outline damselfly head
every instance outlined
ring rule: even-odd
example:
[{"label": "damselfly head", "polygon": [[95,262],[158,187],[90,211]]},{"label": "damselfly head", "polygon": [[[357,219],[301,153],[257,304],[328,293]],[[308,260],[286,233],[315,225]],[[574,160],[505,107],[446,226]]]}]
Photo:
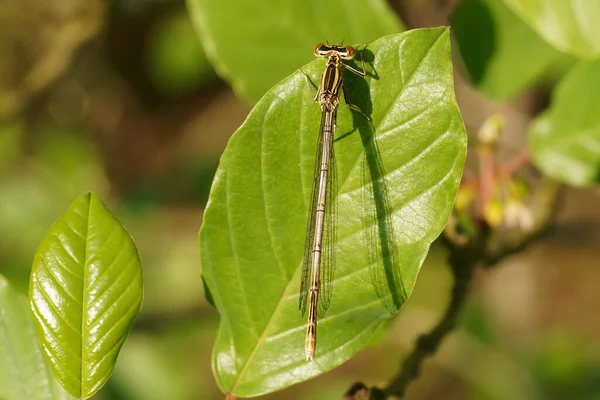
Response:
[{"label": "damselfly head", "polygon": [[351,46],[327,45],[320,43],[315,46],[313,53],[316,57],[328,57],[335,53],[342,59],[347,60],[352,60],[355,55],[355,49]]}]

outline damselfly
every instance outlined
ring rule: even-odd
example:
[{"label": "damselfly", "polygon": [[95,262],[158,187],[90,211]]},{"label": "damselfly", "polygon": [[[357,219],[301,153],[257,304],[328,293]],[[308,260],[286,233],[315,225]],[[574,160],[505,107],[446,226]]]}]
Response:
[{"label": "damselfly", "polygon": [[346,102],[351,109],[363,113],[360,109],[348,101],[348,96],[343,87],[343,76],[342,72],[344,68],[363,78],[366,76],[364,61],[361,56],[362,72],[346,64],[342,61],[355,58],[355,49],[351,46],[330,45],[318,44],[313,51],[315,56],[328,58],[325,70],[322,75],[320,85],[314,100],[319,102],[322,113],[314,171],[314,176],[303,262],[302,277],[300,291],[299,307],[304,316],[308,302],[308,318],[305,342],[305,353],[307,361],[313,359],[316,347],[317,317],[322,317],[329,306],[333,288],[333,279],[335,270],[337,217],[337,185],[333,139],[336,123],[337,111],[342,91]]}]

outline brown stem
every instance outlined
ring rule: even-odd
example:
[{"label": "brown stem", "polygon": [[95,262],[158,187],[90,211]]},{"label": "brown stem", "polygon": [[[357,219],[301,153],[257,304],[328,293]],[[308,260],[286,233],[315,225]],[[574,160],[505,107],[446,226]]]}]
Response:
[{"label": "brown stem", "polygon": [[450,304],[441,320],[429,333],[422,335],[417,339],[415,347],[410,355],[406,358],[398,375],[391,380],[387,387],[383,389],[385,396],[395,396],[402,397],[409,383],[419,376],[422,364],[426,357],[435,353],[446,335],[455,328],[461,311],[468,298],[474,270],[484,255],[484,251],[490,231],[488,225],[481,222],[479,236],[472,238],[467,244],[460,246],[448,241],[446,243],[450,250],[449,259],[449,264],[453,272],[454,280]]},{"label": "brown stem", "polygon": [[477,233],[464,244],[457,244],[450,238],[444,238],[444,242],[449,250],[449,264],[453,272],[454,282],[450,304],[442,318],[430,332],[419,337],[413,350],[403,363],[399,373],[389,383],[383,390],[376,388],[371,388],[371,399],[386,398],[390,396],[403,396],[409,383],[419,376],[422,364],[426,357],[436,352],[445,336],[455,328],[462,309],[467,301],[474,271],[477,265],[481,264],[489,266],[496,264],[506,257],[521,251],[533,242],[537,240],[547,231],[560,189],[560,184],[548,178],[542,178],[539,184],[534,197],[534,230],[522,234],[518,240],[504,247],[498,252],[494,254],[489,249],[492,233],[488,225],[482,219],[478,223]]}]

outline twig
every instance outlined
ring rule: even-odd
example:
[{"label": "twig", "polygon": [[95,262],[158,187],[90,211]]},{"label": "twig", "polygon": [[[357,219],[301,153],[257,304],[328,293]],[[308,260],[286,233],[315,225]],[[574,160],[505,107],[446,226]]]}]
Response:
[{"label": "twig", "polygon": [[444,237],[444,242],[449,250],[449,264],[453,272],[454,280],[450,304],[442,318],[430,332],[419,337],[412,352],[405,360],[398,375],[381,391],[376,388],[372,389],[372,394],[383,392],[385,397],[394,396],[402,397],[409,383],[416,379],[420,373],[422,363],[426,357],[435,353],[443,340],[456,326],[459,315],[468,298],[474,271],[478,264],[489,266],[496,264],[506,257],[522,251],[532,243],[544,236],[548,229],[559,192],[560,185],[549,178],[542,178],[535,194],[534,204],[534,229],[520,236],[511,244],[505,246],[498,252],[494,253],[490,250],[489,245],[492,232],[489,226],[482,220],[477,220],[478,228],[465,244],[458,244],[449,237]]},{"label": "twig", "polygon": [[468,298],[474,270],[478,263],[482,260],[490,230],[486,223],[481,222],[479,235],[464,245],[456,245],[449,241],[445,241],[450,250],[449,261],[454,277],[454,283],[450,303],[443,317],[432,331],[419,337],[412,352],[404,361],[400,373],[382,390],[386,396],[403,396],[409,383],[419,376],[422,363],[426,357],[436,352],[442,341],[456,326],[459,315]]}]

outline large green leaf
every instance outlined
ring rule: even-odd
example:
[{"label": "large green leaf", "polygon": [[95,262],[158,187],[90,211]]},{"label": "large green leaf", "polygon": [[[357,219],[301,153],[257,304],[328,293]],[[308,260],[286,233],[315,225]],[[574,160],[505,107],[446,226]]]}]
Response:
[{"label": "large green leaf", "polygon": [[79,398],[88,398],[98,391],[110,376],[120,349],[141,306],[143,292],[141,266],[136,248],[131,237],[96,195],[89,193],[78,198],[69,209],[52,227],[43,240],[35,255],[31,273],[30,292],[30,304],[35,318],[39,339],[57,378],[68,392]]},{"label": "large green leaf", "polygon": [[478,88],[491,97],[499,99],[506,99],[515,95],[526,86],[531,84],[552,64],[560,57],[566,57],[548,44],[502,2],[497,0],[464,0],[459,3],[452,17],[453,34],[456,37],[459,51],[472,81]]},{"label": "large green leaf", "polygon": [[73,399],[60,385],[53,375],[49,365],[44,357],[36,336],[33,322],[26,297],[21,294],[14,288],[0,274],[0,399],[7,400],[64,400]]},{"label": "large green leaf", "polygon": [[545,173],[561,181],[578,186],[597,184],[600,180],[600,112],[600,90],[600,60],[593,62],[581,62],[560,82],[552,96],[551,107],[535,120],[530,130],[530,145],[532,150],[534,163]]},{"label": "large green leaf", "polygon": [[600,55],[600,15],[600,2],[596,0],[503,0],[547,41],[559,50],[570,53],[583,58],[594,58]]},{"label": "large green leaf", "polygon": [[320,3],[288,0],[188,0],[188,7],[206,53],[221,76],[230,82],[238,94],[254,102],[258,100],[269,88],[302,65],[311,60],[312,50],[316,44],[327,40],[331,42],[360,43],[371,41],[384,35],[401,32],[403,27],[384,0],[331,0]]},{"label": "large green leaf", "polygon": [[[466,151],[466,137],[462,120],[455,101],[448,29],[435,27],[385,37],[369,45],[365,54],[370,63],[367,80],[346,73],[346,86],[352,101],[370,115],[372,123],[340,104],[335,145],[338,181],[338,236],[337,267],[333,297],[327,315],[319,321],[317,351],[314,362],[306,362],[304,351],[305,320],[298,311],[298,291],[320,116],[319,106],[313,100],[300,71],[283,80],[264,96],[232,138],[223,156],[213,184],[200,234],[201,258],[204,279],[222,318],[213,354],[213,368],[221,390],[244,397],[270,392],[317,375],[342,363],[367,344],[372,336],[392,315],[380,300],[371,284],[369,265],[372,259],[364,243],[372,227],[387,225],[378,235],[386,234],[390,241],[374,243],[397,255],[398,265],[373,264],[386,274],[397,273],[402,281],[385,295],[394,299],[392,311],[396,311],[411,292],[418,272],[431,244],[445,226],[459,182]],[[317,83],[326,60],[319,59],[302,68]],[[379,213],[378,220],[365,227],[361,214]],[[373,189],[375,197],[363,195]]]}]

